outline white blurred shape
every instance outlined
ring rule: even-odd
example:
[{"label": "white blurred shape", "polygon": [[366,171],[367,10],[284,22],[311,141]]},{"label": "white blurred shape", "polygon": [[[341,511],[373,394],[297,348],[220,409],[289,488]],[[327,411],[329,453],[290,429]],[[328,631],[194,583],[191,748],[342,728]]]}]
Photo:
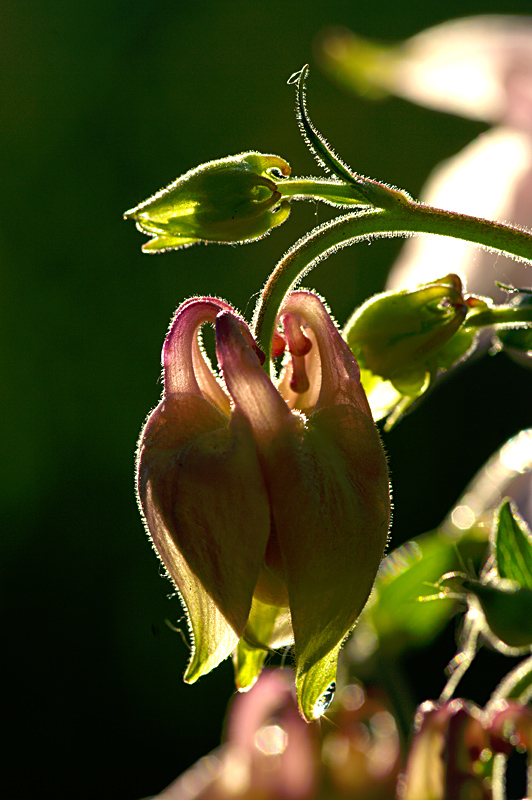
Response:
[{"label": "white blurred shape", "polygon": [[[481,135],[467,146],[456,156],[440,164],[430,177],[422,195],[422,202],[444,209],[525,226],[532,224],[532,138],[528,133],[506,127],[497,127]],[[522,288],[532,286],[532,268],[522,263],[459,240],[437,236],[424,236],[407,241],[388,278],[386,289],[398,289],[411,288],[454,271],[464,277],[468,292],[491,297],[498,302],[507,302],[507,294],[495,286],[497,281]]]}]

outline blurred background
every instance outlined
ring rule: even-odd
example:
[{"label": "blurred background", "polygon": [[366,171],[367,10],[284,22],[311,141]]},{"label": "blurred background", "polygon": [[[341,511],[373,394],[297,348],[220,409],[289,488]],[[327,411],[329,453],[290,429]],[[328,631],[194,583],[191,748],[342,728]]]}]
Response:
[{"label": "blurred background", "polygon": [[[307,230],[330,217],[330,209],[308,203],[295,205],[289,220],[263,241],[243,247],[199,246],[154,257],[140,253],[145,238],[121,218],[123,212],[199,163],[253,149],[285,157],[296,175],[320,174],[298,133],[289,76],[309,61],[308,105],[311,117],[339,154],[357,171],[404,188],[416,197],[434,164],[458,151],[488,125],[417,107],[397,98],[374,104],[336,87],[317,67],[312,46],[324,26],[340,24],[367,36],[393,42],[449,18],[477,13],[530,13],[530,3],[457,0],[365,3],[309,0],[154,2],[127,0],[5,0],[0,3],[1,65],[0,149],[4,165],[0,235],[1,440],[3,445],[0,506],[6,725],[10,743],[19,754],[5,778],[6,797],[35,797],[45,791],[59,798],[134,800],[160,791],[184,769],[219,743],[225,709],[234,691],[230,662],[192,687],[181,682],[189,650],[167,623],[185,628],[181,608],[150,547],[136,507],[133,484],[135,446],[142,423],[160,397],[160,350],[171,315],[181,301],[193,294],[221,295],[246,314],[276,261]],[[393,545],[436,526],[485,460],[510,436],[531,424],[532,374],[503,356],[483,356],[449,378],[385,438],[394,488]],[[402,241],[387,240],[346,250],[318,267],[303,284],[323,294],[341,324],[362,300],[381,289]],[[416,680],[421,700],[442,690],[444,665],[452,655],[452,638],[425,661]]]}]

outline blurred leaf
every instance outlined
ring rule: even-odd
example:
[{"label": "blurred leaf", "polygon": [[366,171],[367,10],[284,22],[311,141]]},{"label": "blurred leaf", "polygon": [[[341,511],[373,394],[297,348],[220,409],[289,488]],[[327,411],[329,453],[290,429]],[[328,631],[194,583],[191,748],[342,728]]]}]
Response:
[{"label": "blurred leaf", "polygon": [[[471,528],[457,541],[437,530],[410,541],[393,552],[385,559],[375,585],[373,599],[364,616],[367,615],[381,646],[389,652],[398,653],[407,648],[429,644],[457,610],[457,600],[438,594],[437,584],[443,574],[452,570],[463,569],[465,563],[477,568],[485,560],[488,540],[483,529]],[[420,598],[434,596],[434,600],[423,602]]]},{"label": "blurred leaf", "polygon": [[522,588],[532,589],[532,537],[526,525],[514,509],[510,500],[506,499],[500,507],[497,530],[495,536],[495,550],[496,564],[499,576],[516,582]]}]

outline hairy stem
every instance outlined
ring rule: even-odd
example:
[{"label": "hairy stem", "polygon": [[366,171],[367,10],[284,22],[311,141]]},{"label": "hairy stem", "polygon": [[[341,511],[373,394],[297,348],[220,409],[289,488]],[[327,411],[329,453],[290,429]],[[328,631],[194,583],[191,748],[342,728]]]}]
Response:
[{"label": "hairy stem", "polygon": [[[270,354],[276,316],[283,299],[315,265],[337,250],[360,241],[381,237],[402,236],[419,233],[447,236],[475,243],[532,264],[532,234],[521,228],[431,207],[408,199],[404,194],[390,190],[390,201],[386,208],[363,208],[354,213],[344,215],[315,229],[294,245],[279,262],[263,289],[255,310],[253,323],[255,335],[265,352]],[[270,363],[267,358],[265,368]]]}]

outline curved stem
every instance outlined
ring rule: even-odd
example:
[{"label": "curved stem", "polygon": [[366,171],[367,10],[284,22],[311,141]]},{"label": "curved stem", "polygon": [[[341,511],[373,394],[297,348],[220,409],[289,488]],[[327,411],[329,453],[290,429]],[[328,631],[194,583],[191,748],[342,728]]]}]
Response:
[{"label": "curved stem", "polygon": [[[376,237],[404,236],[413,233],[425,233],[447,236],[469,241],[528,262],[532,264],[532,235],[521,228],[431,207],[408,199],[405,195],[398,193],[387,208],[363,208],[357,212],[342,216],[315,229],[292,247],[280,261],[264,287],[256,307],[253,320],[254,334],[265,353],[270,353],[277,312],[285,295],[294,288],[304,275],[318,263],[336,250],[361,241]],[[265,368],[270,363],[267,358]]]},{"label": "curved stem", "polygon": [[485,708],[485,712],[489,716],[500,700],[507,700],[516,699],[521,700],[522,695],[526,693],[532,683],[532,656],[529,656],[506,675],[497,687],[492,694],[488,703]]}]

